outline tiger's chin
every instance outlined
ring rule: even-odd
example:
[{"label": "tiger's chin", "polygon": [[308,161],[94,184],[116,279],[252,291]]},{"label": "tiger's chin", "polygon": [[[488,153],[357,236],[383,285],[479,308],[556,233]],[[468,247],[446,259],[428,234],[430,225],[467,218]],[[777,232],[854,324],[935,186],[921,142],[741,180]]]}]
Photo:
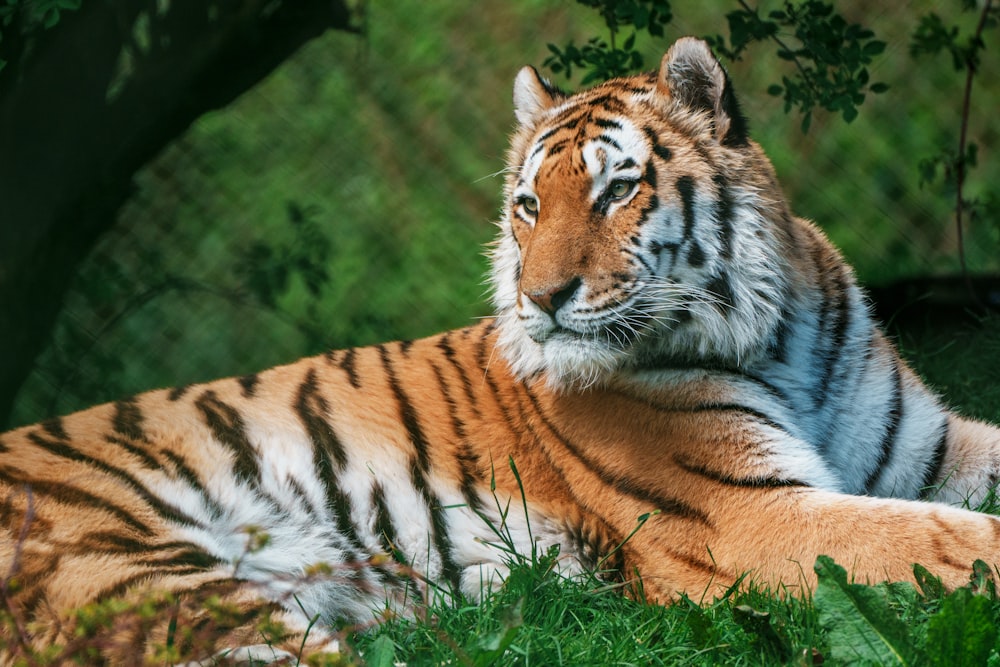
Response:
[{"label": "tiger's chin", "polygon": [[505,327],[500,325],[499,347],[514,374],[522,380],[543,379],[550,390],[561,392],[584,389],[601,385],[627,365],[630,355],[629,350],[609,345],[607,341],[565,332],[550,334],[542,341],[534,341],[524,329],[516,325]]},{"label": "tiger's chin", "polygon": [[622,367],[628,356],[628,352],[610,347],[606,342],[570,335],[558,335],[550,338],[541,346],[544,359],[544,371],[547,385],[554,390],[579,390],[600,385]]}]

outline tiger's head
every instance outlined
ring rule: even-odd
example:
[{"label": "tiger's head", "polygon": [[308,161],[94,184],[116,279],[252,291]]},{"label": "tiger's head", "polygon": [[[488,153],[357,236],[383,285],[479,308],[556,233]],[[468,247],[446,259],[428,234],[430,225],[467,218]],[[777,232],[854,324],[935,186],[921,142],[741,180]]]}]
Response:
[{"label": "tiger's head", "polygon": [[520,71],[513,86],[517,127],[510,145],[501,232],[492,250],[492,278],[500,348],[516,374],[524,379],[545,375],[553,388],[582,387],[623,372],[681,364],[741,365],[763,354],[776,335],[788,286],[786,249],[791,218],[768,159],[749,136],[726,73],[703,41],[683,37],[668,50],[657,73],[617,79],[568,97],[527,67]]}]

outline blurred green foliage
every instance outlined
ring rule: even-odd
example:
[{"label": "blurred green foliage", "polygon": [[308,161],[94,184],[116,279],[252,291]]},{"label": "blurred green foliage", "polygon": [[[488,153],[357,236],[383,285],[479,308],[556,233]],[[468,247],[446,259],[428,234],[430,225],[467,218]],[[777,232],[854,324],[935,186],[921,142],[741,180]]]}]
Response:
[{"label": "blurred green foliage", "polygon": [[49,29],[57,25],[63,12],[78,10],[83,0],[0,0],[0,70],[4,69],[12,59],[20,55],[24,51],[26,41],[30,41],[39,31]]},{"label": "blurred green foliage", "polygon": [[[136,193],[80,273],[49,347],[20,395],[13,422],[25,423],[145,389],[245,373],[326,349],[425,335],[489,315],[483,247],[492,237],[500,199],[507,135],[513,126],[510,86],[519,67],[552,57],[547,43],[583,43],[607,30],[598,11],[559,0],[469,3],[430,0],[419,3],[366,3],[366,35],[327,34],[304,48],[264,82],[224,110],[206,115],[136,177]],[[889,84],[888,93],[868,97],[853,123],[816,109],[807,135],[768,91],[788,67],[767,44],[749,45],[729,68],[755,138],[768,150],[796,213],[816,220],[843,250],[866,282],[957,271],[951,201],[941,180],[920,189],[920,160],[954,145],[962,83],[947,57],[911,59],[908,47],[920,16],[935,10],[967,35],[974,20],[944,0],[915,0],[904,13],[855,0],[845,0],[835,6],[854,23],[866,25],[888,46],[869,66],[870,80]],[[986,197],[1000,177],[999,130],[990,110],[1000,108],[999,59],[982,57],[969,133],[978,146],[978,166],[967,186],[969,198]],[[738,2],[713,0],[675,10],[661,37],[640,31],[630,46],[653,68],[672,41],[683,34],[718,36]],[[1000,270],[1000,230],[984,211],[982,224],[972,221],[967,239],[969,267],[978,272]],[[762,17],[785,6],[771,1],[758,8]]]}]

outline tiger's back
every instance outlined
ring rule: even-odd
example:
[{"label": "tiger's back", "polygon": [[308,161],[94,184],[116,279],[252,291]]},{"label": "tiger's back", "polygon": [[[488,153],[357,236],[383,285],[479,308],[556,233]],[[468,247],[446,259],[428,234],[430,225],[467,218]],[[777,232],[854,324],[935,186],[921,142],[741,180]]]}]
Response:
[{"label": "tiger's back", "polygon": [[873,322],[850,269],[816,227],[791,215],[764,153],[750,140],[727,78],[704,44],[687,38],[671,47],[658,73],[613,81],[573,96],[562,95],[527,67],[514,83],[518,127],[511,144],[503,217],[492,257],[496,319],[422,340],[333,352],[254,375],[146,394],[0,435],[0,563],[8,564],[3,597],[24,629],[6,650],[73,638],[72,609],[92,601],[169,590],[171,608],[158,625],[111,630],[118,647],[161,642],[182,626],[201,627],[208,612],[184,606],[187,599],[216,594],[239,610],[220,636],[224,646],[259,644],[258,619],[271,613],[287,631],[250,655],[267,658],[276,650],[335,649],[334,621],[369,622],[382,607],[406,611],[437,590],[475,596],[506,574],[511,549],[523,554],[558,548],[564,574],[596,569],[640,586],[650,600],[667,602],[681,592],[715,594],[742,580],[789,588],[810,584],[809,567],[820,553],[852,566],[858,580],[908,579],[915,561],[957,586],[976,557],[1000,563],[1000,520],[938,503],[915,501],[933,491],[950,503],[982,497],[995,484],[1000,466],[1000,430],[950,414],[919,381]]}]

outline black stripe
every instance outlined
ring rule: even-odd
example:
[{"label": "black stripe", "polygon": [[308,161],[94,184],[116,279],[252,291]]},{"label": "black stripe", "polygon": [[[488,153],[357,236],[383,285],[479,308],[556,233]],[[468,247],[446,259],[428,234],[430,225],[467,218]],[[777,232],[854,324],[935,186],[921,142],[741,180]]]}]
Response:
[{"label": "black stripe", "polygon": [[650,195],[647,205],[641,212],[637,226],[641,226],[646,223],[651,215],[659,209],[659,201],[658,197],[655,193]]},{"label": "black stripe", "polygon": [[183,385],[172,388],[167,395],[168,401],[174,402],[180,399],[190,389],[191,385]]},{"label": "black stripe", "polygon": [[676,180],[676,188],[681,198],[684,226],[683,237],[686,242],[692,237],[695,220],[694,215],[694,181],[692,177],[688,176],[682,176]]},{"label": "black stripe", "polygon": [[736,412],[753,418],[762,424],[783,432],[788,434],[788,430],[777,421],[767,414],[763,412],[745,405],[737,404],[718,403],[718,404],[707,403],[696,406],[689,411],[692,412],[713,412],[717,411],[726,412]]},{"label": "black stripe", "polygon": [[427,483],[425,475],[429,470],[428,446],[413,406],[400,385],[387,349],[383,344],[377,347],[392,392],[396,398],[403,425],[414,448],[415,454],[411,467],[411,480],[414,486],[422,495],[431,514],[432,529],[432,540],[441,557],[443,577],[458,591],[459,584],[460,569],[453,560],[452,549],[442,505]]},{"label": "black stripe", "polygon": [[634,498],[651,505],[662,513],[697,522],[707,526],[711,524],[706,514],[678,499],[670,498],[650,489],[638,485],[634,481],[611,472],[598,464],[592,459],[584,455],[580,448],[563,435],[549,419],[542,409],[536,397],[529,387],[524,386],[523,391],[530,401],[538,418],[572,456],[593,473],[606,485]]},{"label": "black stripe", "polygon": [[0,479],[10,484],[25,485],[36,495],[49,497],[53,500],[66,504],[91,507],[108,513],[116,517],[124,524],[146,535],[152,535],[153,531],[130,512],[106,499],[61,482],[53,482],[38,480],[27,482],[9,477],[4,470],[0,468]]},{"label": "black stripe", "polygon": [[706,285],[706,290],[719,298],[720,303],[713,304],[722,315],[728,318],[735,307],[735,299],[730,282],[726,273],[722,272]]},{"label": "black stripe", "polygon": [[443,351],[445,357],[459,375],[461,381],[461,385],[470,409],[478,416],[480,415],[477,405],[477,398],[474,391],[472,383],[462,364],[458,360],[455,351],[450,342],[452,332],[448,332],[439,339],[438,348]]},{"label": "black stripe", "polygon": [[340,488],[338,473],[345,470],[347,462],[346,450],[325,416],[329,411],[328,403],[318,393],[315,369],[310,368],[299,388],[294,408],[305,428],[313,447],[313,467],[325,491],[327,510],[332,514],[339,531],[349,544],[344,558],[349,561],[359,560],[358,552],[364,552],[364,546],[352,521],[354,513],[349,499]]},{"label": "black stripe", "polygon": [[871,493],[877,486],[888,465],[895,447],[902,416],[903,406],[903,390],[901,373],[898,366],[898,362],[894,362],[893,367],[894,382],[886,426],[880,445],[878,458],[873,469],[866,480],[863,488],[866,494]]},{"label": "black stripe", "polygon": [[221,559],[195,546],[191,546],[176,553],[166,554],[159,558],[146,558],[133,561],[146,566],[169,570],[171,574],[179,574],[176,570],[183,569],[185,574],[206,571],[223,564],[229,564],[229,561]]},{"label": "black stripe", "polygon": [[770,348],[771,357],[776,361],[780,363],[787,363],[788,343],[791,337],[792,327],[791,314],[786,307],[783,307],[779,321]]},{"label": "black stripe", "polygon": [[625,104],[618,97],[608,94],[597,96],[584,102],[590,107],[597,107],[612,113],[620,113],[626,110]]},{"label": "black stripe", "polygon": [[595,138],[595,140],[606,144],[620,151],[621,150],[621,146],[615,139],[610,136],[606,134],[602,134]]},{"label": "black stripe", "polygon": [[342,370],[347,374],[348,380],[352,387],[356,389],[360,388],[360,379],[355,368],[356,354],[356,349],[352,348],[345,351],[339,365]]},{"label": "black stripe", "polygon": [[122,448],[140,460],[141,465],[152,470],[158,470],[161,466],[159,461],[143,447],[135,445],[135,441],[148,444],[149,441],[142,427],[143,416],[134,398],[119,401],[114,404],[115,414],[112,420],[112,427],[117,435],[106,435],[105,440]]},{"label": "black stripe", "polygon": [[134,398],[122,399],[114,403],[115,413],[112,420],[112,426],[115,432],[130,440],[148,441],[142,427],[143,415]]},{"label": "black stripe", "polygon": [[703,266],[706,258],[704,251],[701,246],[697,241],[693,240],[690,243],[686,258],[687,264],[693,268],[699,268]]},{"label": "black stripe", "polygon": [[749,142],[749,127],[747,119],[742,112],[728,76],[726,76],[721,99],[721,105],[724,112],[728,115],[730,120],[726,135],[722,139],[722,145],[732,148],[741,148],[747,146]]},{"label": "black stripe", "polygon": [[616,120],[611,119],[599,118],[594,118],[593,121],[599,127],[607,129],[607,128],[622,129],[622,124]]},{"label": "black stripe", "polygon": [[139,459],[141,464],[146,468],[152,470],[157,470],[161,468],[160,462],[145,449],[134,444],[125,438],[114,435],[106,435],[105,439],[108,443],[117,445]]},{"label": "black stripe", "polygon": [[649,185],[653,191],[652,197],[656,197],[655,193],[657,185],[657,170],[652,161],[647,161],[642,180]]},{"label": "black stripe", "polygon": [[428,453],[428,446],[412,405],[400,386],[394,367],[389,357],[388,351],[385,345],[378,345],[377,347],[391,390],[397,401],[400,411],[400,416],[409,438],[415,449],[418,463],[421,472],[426,472],[429,466]]},{"label": "black stripe", "polygon": [[242,396],[246,398],[251,398],[254,396],[259,380],[259,376],[255,373],[241,376],[238,380],[242,390]]},{"label": "black stripe", "polygon": [[407,565],[406,555],[397,548],[397,534],[386,502],[382,485],[376,482],[373,487],[371,501],[375,511],[375,531],[386,553],[391,555],[396,562]]},{"label": "black stripe", "polygon": [[465,425],[459,417],[457,404],[449,389],[449,385],[445,379],[442,372],[433,362],[431,365],[440,390],[446,401],[452,426],[461,447],[456,457],[460,467],[460,487],[467,505],[478,513],[481,509],[481,502],[477,492],[479,480],[477,472],[479,461],[468,443]]},{"label": "black stripe", "polygon": [[[664,406],[647,399],[640,398],[629,394],[619,393],[630,401],[637,402],[651,409],[664,413],[734,412],[750,417],[764,425],[790,435],[790,431],[778,421],[767,413],[739,403],[703,403],[685,407]],[[774,397],[776,403],[786,404],[787,400],[775,387],[755,377],[741,373],[730,373],[729,374],[751,381],[759,385]],[[650,368],[665,369],[678,368],[684,370],[690,370],[687,366],[676,367],[666,363],[650,367]]]},{"label": "black stripe", "polygon": [[653,151],[656,156],[665,161],[670,161],[672,158],[672,152],[668,148],[663,146],[656,142],[653,146]]},{"label": "black stripe", "polygon": [[[99,553],[113,555],[129,555],[152,554],[158,552],[178,552],[177,561],[186,565],[202,565],[206,569],[217,564],[229,563],[229,561],[215,557],[193,543],[185,541],[173,541],[157,543],[151,543],[120,533],[104,530],[97,530],[86,534],[69,548],[73,553],[84,554]],[[169,559],[159,559],[160,564],[165,562]],[[148,562],[141,560],[137,562]]]},{"label": "black stripe", "polygon": [[559,127],[554,127],[541,134],[535,142],[540,145],[552,136],[562,128]]},{"label": "black stripe", "polygon": [[321,520],[323,515],[313,503],[312,499],[303,487],[298,478],[288,476],[285,481],[290,486],[295,497],[305,511],[313,517]]},{"label": "black stripe", "polygon": [[195,402],[195,407],[199,409],[215,440],[230,450],[234,456],[233,468],[235,476],[248,480],[258,487],[262,478],[258,459],[255,450],[247,439],[244,421],[236,409],[219,399],[213,390],[208,389]]},{"label": "black stripe", "polygon": [[[827,343],[822,354],[823,366],[819,376],[814,395],[814,404],[818,407],[828,400],[830,395],[830,388],[840,360],[844,352],[844,345],[850,322],[850,296],[843,268],[838,266],[836,275],[832,279],[831,291],[824,290],[824,302],[822,306],[824,313],[832,312],[834,318],[828,332],[821,328],[818,335],[827,337]],[[825,316],[821,324],[826,325]],[[835,299],[835,303],[831,303],[831,299]]]},{"label": "black stripe", "polygon": [[166,448],[161,454],[173,465],[175,474],[182,479],[194,490],[199,494],[213,518],[220,518],[224,513],[222,506],[211,496],[208,490],[203,484],[197,473],[189,466],[183,456]]},{"label": "black stripe", "polygon": [[349,495],[334,484],[326,488],[330,511],[334,514],[335,523],[339,532],[351,546],[344,558],[349,562],[356,562],[360,560],[359,554],[367,552],[359,535],[358,529],[353,520],[357,513],[353,509]]},{"label": "black stripe", "polygon": [[[44,438],[36,432],[30,432],[27,437],[36,445],[54,455],[70,460],[86,464],[125,483],[163,518],[182,524],[200,526],[199,522],[154,494],[129,473],[122,469],[83,453],[64,442],[53,441]],[[32,481],[31,486],[37,488],[44,482]],[[84,492],[79,492],[89,498],[98,498]],[[54,488],[60,485],[52,483]],[[66,486],[67,490],[75,488]],[[143,527],[145,533],[149,531]]]},{"label": "black stripe", "polygon": [[54,437],[61,440],[67,440],[69,437],[64,428],[62,418],[58,417],[41,422],[40,426],[48,433]]},{"label": "black stripe", "polygon": [[693,463],[675,455],[674,462],[685,471],[725,485],[741,488],[766,489],[794,487],[803,487],[808,485],[800,481],[772,476],[759,476],[737,477]]},{"label": "black stripe", "polygon": [[443,578],[448,581],[455,591],[460,590],[460,578],[461,570],[453,558],[451,541],[449,535],[449,531],[442,504],[435,494],[430,490],[419,464],[411,465],[411,480],[415,488],[422,494],[429,509],[432,526],[432,540],[436,549],[441,557]]},{"label": "black stripe", "polygon": [[[651,274],[655,274],[655,270],[647,260],[639,253],[629,248],[623,248],[622,251],[635,259],[640,264]],[[653,241],[651,249],[654,255],[658,255],[664,246]]]},{"label": "black stripe", "polygon": [[733,256],[733,238],[734,234],[733,221],[735,207],[731,192],[726,179],[722,174],[717,174],[712,178],[717,188],[718,196],[716,204],[716,218],[719,224],[718,234],[720,243],[720,257],[724,260],[731,260]]},{"label": "black stripe", "polygon": [[925,498],[937,491],[936,481],[940,476],[942,472],[947,446],[949,431],[949,427],[947,419],[941,424],[941,433],[935,446],[933,455],[929,463],[921,484],[921,497]]},{"label": "black stripe", "polygon": [[[339,470],[343,471],[347,463],[347,453],[342,443],[328,420],[330,415],[330,406],[319,392],[316,371],[311,367],[299,387],[293,407],[302,423],[313,446],[315,463],[319,463],[318,457],[321,453],[325,456],[333,458]],[[330,469],[329,474],[335,474]]]},{"label": "black stripe", "polygon": [[[165,571],[145,570],[120,580],[116,583],[98,591],[91,599],[102,600],[118,598],[125,595],[133,587],[153,580],[159,577],[172,576],[178,576],[186,574],[200,574],[203,570],[193,569],[189,572]],[[204,588],[211,584],[228,584],[234,589],[237,581],[227,576],[220,581],[205,582],[200,588]],[[194,593],[194,590],[184,589],[184,593]],[[184,650],[184,646],[179,646],[180,650]],[[210,618],[205,620],[210,622]]]},{"label": "black stripe", "polygon": [[413,342],[412,340],[403,340],[398,342],[399,347],[400,351],[404,356],[408,355]]},{"label": "black stripe", "polygon": [[672,153],[668,148],[663,146],[660,142],[658,133],[650,126],[644,126],[643,130],[650,142],[652,149],[652,151],[656,156],[665,161],[670,161],[672,158]]}]

